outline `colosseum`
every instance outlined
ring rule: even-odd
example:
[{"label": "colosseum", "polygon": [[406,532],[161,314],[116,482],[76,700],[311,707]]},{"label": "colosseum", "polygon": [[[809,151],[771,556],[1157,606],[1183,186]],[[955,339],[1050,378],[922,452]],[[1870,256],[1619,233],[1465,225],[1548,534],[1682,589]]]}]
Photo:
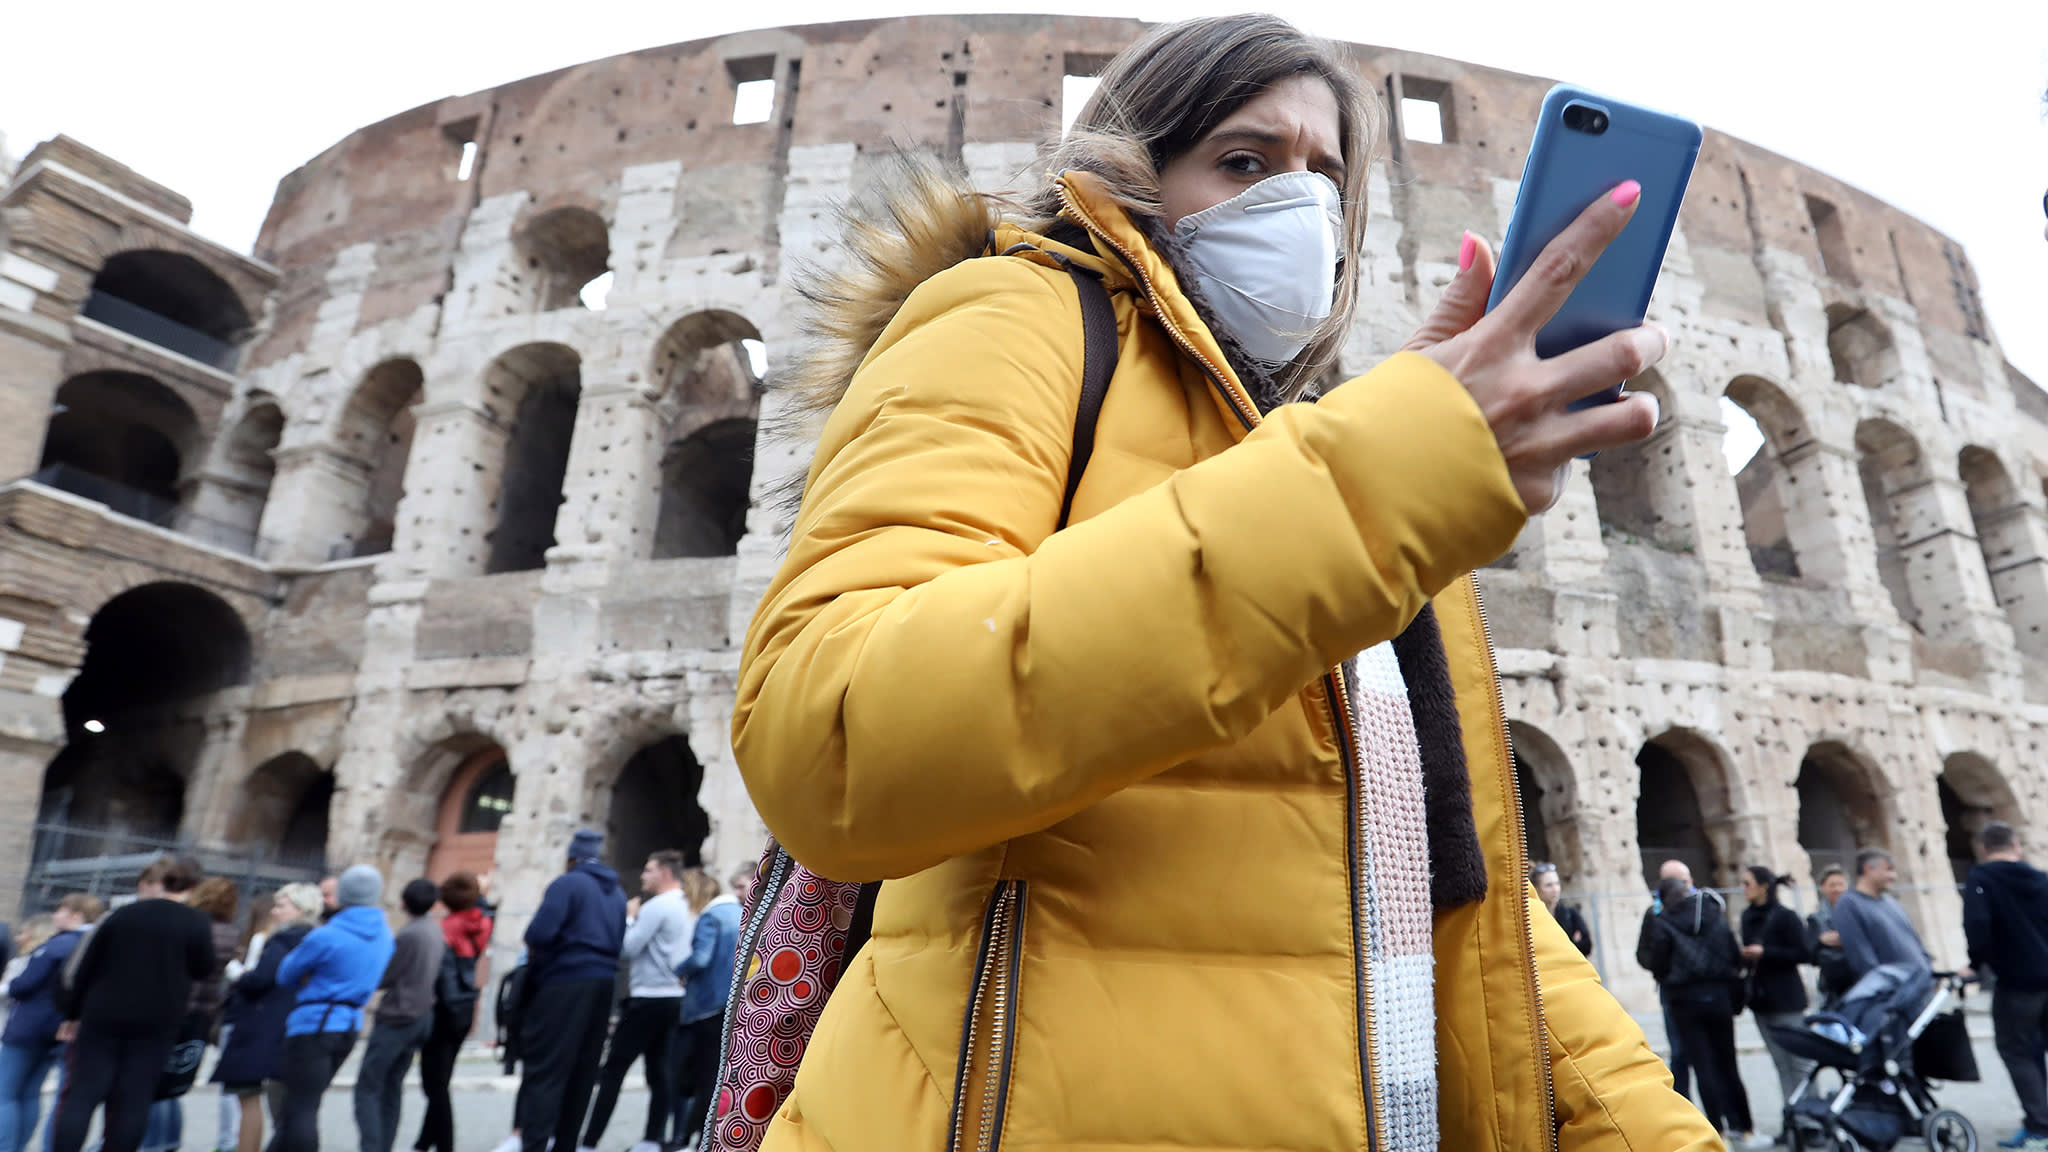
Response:
[{"label": "colosseum", "polygon": [[[34,903],[163,843],[182,842],[272,880],[358,859],[401,873],[494,870],[509,927],[524,922],[575,826],[600,825],[628,875],[649,848],[675,845],[723,870],[757,854],[764,840],[727,746],[739,638],[782,548],[772,491],[808,461],[807,446],[773,434],[776,369],[800,343],[791,286],[803,267],[833,260],[833,209],[892,148],[926,150],[991,189],[1028,174],[1068,92],[1141,31],[1135,20],[979,15],[771,29],[632,52],[423,106],[355,131],[283,178],[252,255],[195,235],[182,196],[65,136],[39,144],[0,178],[0,787],[25,801],[0,824],[0,907]],[[2048,396],[2003,360],[1960,246],[1917,220],[1822,173],[1710,130],[1652,310],[1676,337],[1669,361],[1635,386],[1659,394],[1665,418],[1645,445],[1599,456],[1483,577],[1495,622],[1532,844],[1591,908],[1609,980],[1640,993],[1631,947],[1648,871],[1669,855],[1724,884],[1755,861],[1802,878],[1870,843],[1897,853],[1904,898],[1941,961],[1960,958],[1956,875],[1983,820],[2048,818],[2040,762],[2048,711]],[[1394,112],[1387,155],[1372,184],[1367,296],[1343,368],[1361,370],[1407,336],[1452,273],[1461,230],[1502,233],[1545,80],[1387,48],[1355,46],[1351,57]],[[1729,432],[1753,423],[1762,447],[1731,466]]]}]

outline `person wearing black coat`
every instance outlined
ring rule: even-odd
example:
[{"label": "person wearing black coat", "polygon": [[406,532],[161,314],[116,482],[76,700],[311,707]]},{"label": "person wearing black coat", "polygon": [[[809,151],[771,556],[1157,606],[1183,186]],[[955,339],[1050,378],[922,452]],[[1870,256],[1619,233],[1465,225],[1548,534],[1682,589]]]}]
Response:
[{"label": "person wearing black coat", "polygon": [[1555,864],[1544,862],[1533,865],[1531,869],[1531,880],[1540,899],[1566,934],[1571,943],[1584,955],[1590,957],[1594,944],[1591,931],[1582,913],[1575,906],[1561,902],[1561,881]]},{"label": "person wearing black coat", "polygon": [[1774,1028],[1801,1029],[1808,998],[1799,966],[1810,960],[1803,923],[1796,912],[1778,901],[1777,889],[1792,882],[1762,866],[1752,866],[1743,874],[1742,885],[1747,903],[1741,915],[1742,955],[1748,966],[1748,1002],[1780,1080],[1783,1098],[1789,1099],[1814,1066],[1783,1048],[1774,1036]]},{"label": "person wearing black coat", "polygon": [[1660,912],[1645,927],[1637,958],[1659,981],[1669,1005],[1672,1021],[1697,1076],[1704,1115],[1723,1132],[1732,1148],[1769,1147],[1771,1138],[1756,1135],[1736,1058],[1733,1027],[1735,1011],[1733,996],[1740,980],[1739,947],[1725,917],[1725,907],[1677,876],[1664,878],[1659,887]]},{"label": "person wearing black coat", "polygon": [[239,1152],[254,1152],[262,1146],[264,1132],[258,1095],[268,1099],[274,1125],[281,1110],[285,1023],[296,1004],[298,988],[280,985],[276,976],[284,959],[311,933],[321,913],[319,889],[310,884],[293,884],[278,892],[273,913],[278,928],[266,941],[256,962],[231,986],[228,1009],[234,1025],[218,1058],[210,1081],[242,1099],[241,1124],[235,1146]]}]

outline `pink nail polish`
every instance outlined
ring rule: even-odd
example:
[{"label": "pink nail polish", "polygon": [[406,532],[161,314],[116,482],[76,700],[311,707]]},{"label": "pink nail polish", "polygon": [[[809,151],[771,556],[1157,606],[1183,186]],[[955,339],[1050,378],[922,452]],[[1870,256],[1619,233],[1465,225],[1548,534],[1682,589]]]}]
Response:
[{"label": "pink nail polish", "polygon": [[1624,207],[1633,204],[1640,197],[1641,187],[1638,181],[1628,180],[1615,187],[1610,193],[1610,199],[1616,204]]},{"label": "pink nail polish", "polygon": [[1476,258],[1477,238],[1469,230],[1463,234],[1458,259],[1458,268],[1460,272],[1470,270]]}]

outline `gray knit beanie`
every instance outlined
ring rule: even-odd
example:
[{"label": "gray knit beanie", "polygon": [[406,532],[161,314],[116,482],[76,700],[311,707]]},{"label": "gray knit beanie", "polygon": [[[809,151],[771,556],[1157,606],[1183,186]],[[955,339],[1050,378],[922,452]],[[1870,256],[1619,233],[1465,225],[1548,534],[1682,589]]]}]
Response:
[{"label": "gray knit beanie", "polygon": [[358,906],[374,906],[380,902],[383,882],[381,875],[375,868],[368,865],[357,865],[349,868],[340,875],[337,886],[337,903],[344,908]]}]

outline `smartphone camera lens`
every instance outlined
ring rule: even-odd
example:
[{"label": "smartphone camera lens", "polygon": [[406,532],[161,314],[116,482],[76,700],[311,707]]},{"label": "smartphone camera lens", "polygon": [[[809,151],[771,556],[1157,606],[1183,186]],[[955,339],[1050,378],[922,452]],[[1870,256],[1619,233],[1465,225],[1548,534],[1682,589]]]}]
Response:
[{"label": "smartphone camera lens", "polygon": [[1599,135],[1604,133],[1609,125],[1608,115],[1603,111],[1590,105],[1575,103],[1566,107],[1563,114],[1563,121],[1567,129],[1591,135]]}]

